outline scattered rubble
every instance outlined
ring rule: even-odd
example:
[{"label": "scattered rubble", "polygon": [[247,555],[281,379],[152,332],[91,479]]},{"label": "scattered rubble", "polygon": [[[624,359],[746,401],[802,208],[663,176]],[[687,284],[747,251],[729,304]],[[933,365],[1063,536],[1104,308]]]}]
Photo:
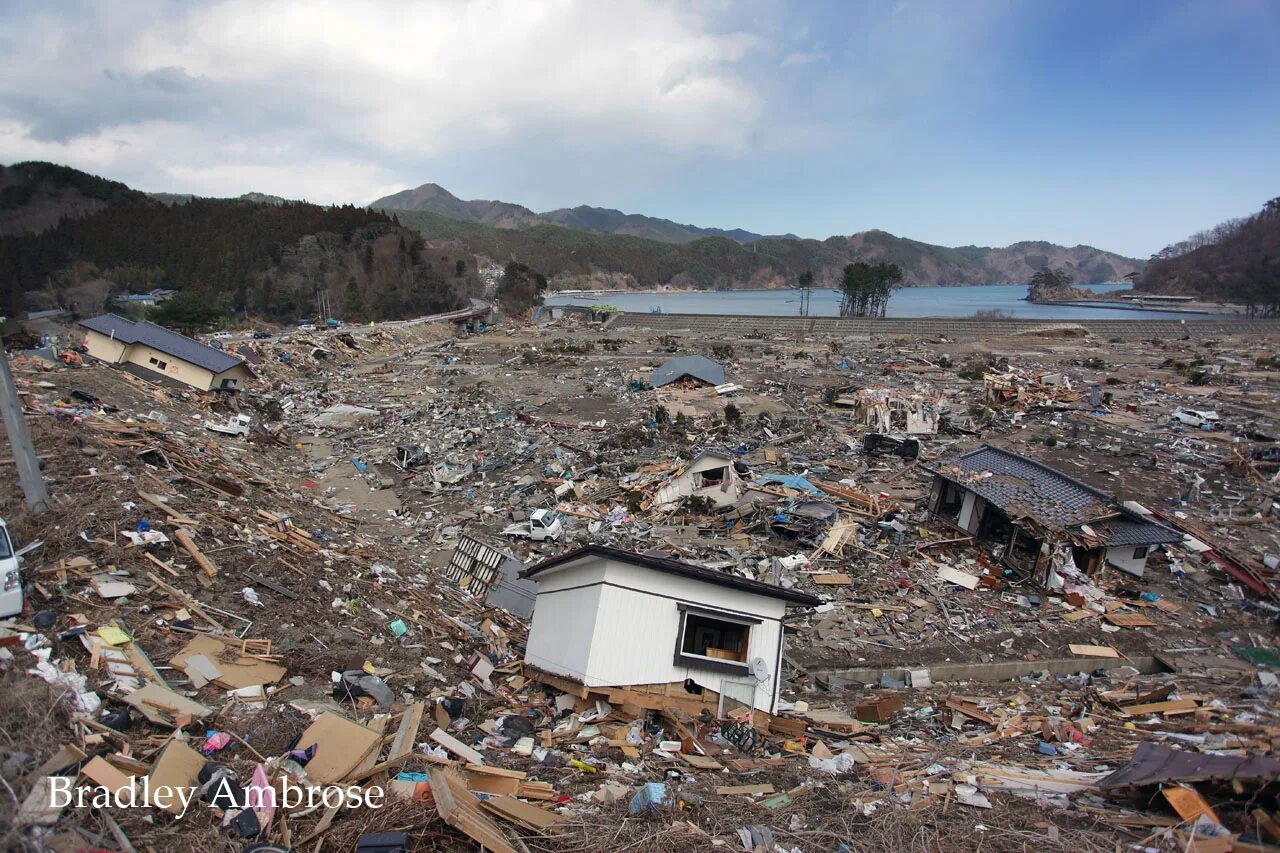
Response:
[{"label": "scattered rubble", "polygon": [[[256,376],[234,395],[156,385],[111,366],[16,354],[11,362],[54,506],[31,515],[8,477],[0,507],[22,559],[25,611],[0,625],[3,846],[7,849],[240,850],[256,839],[294,850],[435,850],[466,843],[497,851],[652,850],[1265,850],[1280,847],[1277,589],[1280,387],[1271,341],[1155,342],[1140,348],[1075,337],[840,341],[749,334],[713,344],[625,329],[626,338],[569,316],[545,326],[501,326],[462,338],[435,324],[390,324],[248,342]],[[674,579],[668,586],[630,576],[614,610],[536,605],[589,557]],[[60,787],[110,791],[113,801],[57,804]],[[754,592],[799,606],[782,615],[750,603]],[[661,594],[670,622],[655,622],[640,598]],[[195,792],[187,806],[160,791]]]}]

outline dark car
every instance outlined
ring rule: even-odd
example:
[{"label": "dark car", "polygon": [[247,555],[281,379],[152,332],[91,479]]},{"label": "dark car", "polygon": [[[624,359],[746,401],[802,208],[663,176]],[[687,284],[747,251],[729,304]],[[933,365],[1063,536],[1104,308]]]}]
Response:
[{"label": "dark car", "polygon": [[267,339],[272,337],[272,334],[270,332],[262,331],[255,331],[251,334],[253,339]]}]

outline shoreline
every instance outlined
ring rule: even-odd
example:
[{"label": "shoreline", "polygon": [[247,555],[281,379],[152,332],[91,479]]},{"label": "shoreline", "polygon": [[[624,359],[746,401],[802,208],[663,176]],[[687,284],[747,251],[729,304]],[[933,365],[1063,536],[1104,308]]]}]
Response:
[{"label": "shoreline", "polygon": [[[550,299],[561,296],[568,298],[582,298],[600,295],[627,294],[644,295],[714,294],[753,293],[770,293],[799,290],[795,287],[767,288],[736,288],[725,290],[708,289],[704,288],[698,289],[615,288],[596,290],[578,290],[556,291],[548,294],[546,298]],[[986,282],[979,284],[917,284],[900,286],[894,290],[921,289],[959,289],[973,287],[1004,287],[1029,286],[1028,283],[1014,283]],[[1121,286],[1128,286],[1129,282],[1096,282],[1080,287]],[[815,286],[812,291],[821,291],[836,290],[836,288]]]}]

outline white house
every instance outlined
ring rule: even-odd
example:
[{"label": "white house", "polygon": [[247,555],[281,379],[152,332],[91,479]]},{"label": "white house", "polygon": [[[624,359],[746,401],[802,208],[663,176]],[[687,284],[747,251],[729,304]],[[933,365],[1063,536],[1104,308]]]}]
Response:
[{"label": "white house", "polygon": [[679,707],[692,712],[703,706],[722,712],[726,701],[772,713],[776,710],[783,650],[783,621],[788,605],[813,607],[821,602],[812,595],[661,557],[590,545],[547,560],[521,573],[539,584],[526,650],[526,672],[534,678],[584,698],[593,694],[614,703],[628,703],[651,708]]},{"label": "white house", "polygon": [[712,450],[708,450],[701,453],[676,473],[655,495],[654,504],[659,507],[675,503],[684,497],[703,497],[709,499],[716,507],[730,506],[741,498],[743,490],[742,482],[734,467],[733,458],[730,454]]}]

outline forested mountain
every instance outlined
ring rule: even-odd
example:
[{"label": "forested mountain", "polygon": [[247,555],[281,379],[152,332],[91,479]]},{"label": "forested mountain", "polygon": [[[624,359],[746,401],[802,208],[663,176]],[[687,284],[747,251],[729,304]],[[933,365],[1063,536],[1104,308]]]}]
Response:
[{"label": "forested mountain", "polygon": [[1141,269],[1143,262],[1087,246],[1066,247],[1043,241],[1024,241],[1000,248],[969,246],[949,248],[898,237],[879,229],[855,234],[847,239],[849,249],[860,259],[896,263],[904,270],[904,285],[1026,283],[1041,267],[1048,266],[1069,272],[1077,283],[1097,283],[1121,281],[1126,276]]},{"label": "forested mountain", "polygon": [[768,237],[739,229],[704,228],[605,208],[582,206],[536,214],[527,208],[498,201],[462,201],[433,183],[376,200],[372,206],[392,212],[432,241],[455,239],[459,246],[501,262],[516,260],[557,279],[559,285],[625,284],[637,287],[666,286],[712,288],[780,287],[793,285],[799,274],[810,269],[824,286],[837,280],[844,265],[856,259],[897,263],[903,270],[905,285],[955,285],[1027,282],[1037,269],[1047,265],[1066,270],[1080,283],[1118,281],[1142,268],[1142,262],[1086,246],[1065,247],[1045,242],[1024,242],[1001,248],[935,246],[875,230],[821,241],[787,236]]},{"label": "forested mountain", "polygon": [[0,236],[38,232],[54,226],[63,218],[81,216],[112,206],[145,202],[145,194],[131,189],[124,184],[108,180],[67,167],[43,162],[25,162],[7,166],[0,165]]},{"label": "forested mountain", "polygon": [[1141,268],[1141,262],[1088,247],[1066,248],[1047,243],[1021,243],[998,249],[975,247],[948,248],[897,237],[879,230],[821,241],[795,238],[763,237],[748,245],[722,237],[706,237],[680,244],[546,225],[516,230],[492,228],[427,212],[395,211],[399,221],[418,230],[433,244],[457,246],[501,262],[517,260],[555,279],[559,286],[586,286],[596,282],[647,288],[657,285],[724,289],[792,286],[800,273],[812,269],[820,286],[834,286],[844,265],[854,260],[885,261],[901,265],[906,285],[1026,283],[1037,269],[1048,264],[1071,271],[1078,283],[1114,282]]},{"label": "forested mountain", "polygon": [[[479,284],[473,255],[428,248],[421,236],[396,224],[388,215],[355,206],[326,207],[296,202],[266,204],[241,200],[191,198],[183,204],[167,205],[120,185],[102,182],[123,201],[77,218],[65,218],[52,229],[0,238],[0,313],[15,317],[22,309],[74,304],[82,311],[98,310],[108,295],[163,287],[194,293],[226,315],[255,315],[283,321],[315,313],[316,293],[326,293],[332,306],[351,320],[399,318],[458,308]],[[97,178],[65,169],[59,178],[66,187],[100,187]],[[32,204],[66,196],[71,190],[48,191],[44,179],[29,194]],[[8,208],[16,221],[27,213],[23,204]]]},{"label": "forested mountain", "polygon": [[1135,284],[1135,290],[1166,294],[1193,295],[1205,299],[1244,305],[1250,308],[1251,313],[1275,316],[1280,313],[1280,197],[1266,203],[1261,211],[1249,217],[1231,220],[1164,249],[1152,258]]},{"label": "forested mountain", "polygon": [[374,201],[370,206],[375,209],[428,211],[454,219],[502,228],[521,228],[537,224],[541,221],[536,213],[522,206],[498,201],[476,200],[466,201],[459,199],[437,184],[428,183],[411,190],[406,190]]},{"label": "forested mountain", "polygon": [[753,242],[763,236],[741,229],[701,228],[697,226],[680,224],[670,220],[636,214],[627,214],[617,210],[583,205],[537,213],[520,205],[500,201],[478,200],[467,201],[459,199],[437,184],[430,183],[407,190],[375,200],[370,206],[376,209],[424,211],[463,221],[511,229],[527,228],[540,224],[554,224],[576,229],[643,238],[672,243],[686,243],[708,236],[722,236],[743,243]]}]

